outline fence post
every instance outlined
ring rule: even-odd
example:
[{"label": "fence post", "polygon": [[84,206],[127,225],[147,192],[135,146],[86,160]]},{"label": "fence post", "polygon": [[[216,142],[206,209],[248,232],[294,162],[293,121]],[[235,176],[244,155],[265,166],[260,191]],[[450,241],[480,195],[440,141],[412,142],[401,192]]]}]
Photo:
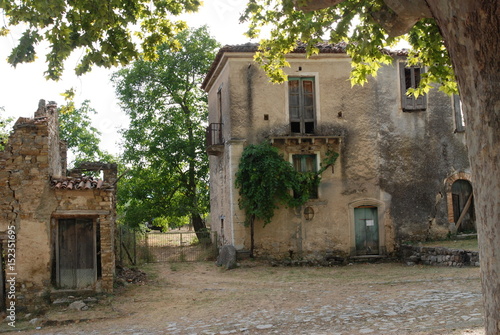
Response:
[{"label": "fence post", "polygon": [[151,256],[149,245],[149,231],[148,233],[146,230],[144,240],[145,238],[144,244],[145,242],[145,248],[140,249],[144,251],[144,253],[142,256],[143,261],[147,262],[147,263],[151,262],[152,257]]},{"label": "fence post", "polygon": [[137,263],[137,256],[136,239],[136,235],[137,231],[135,230],[133,230],[133,234],[134,250],[134,265],[138,264]]},{"label": "fence post", "polygon": [[123,265],[123,249],[122,245],[123,241],[123,226],[120,225],[119,228],[119,257],[121,265]]}]

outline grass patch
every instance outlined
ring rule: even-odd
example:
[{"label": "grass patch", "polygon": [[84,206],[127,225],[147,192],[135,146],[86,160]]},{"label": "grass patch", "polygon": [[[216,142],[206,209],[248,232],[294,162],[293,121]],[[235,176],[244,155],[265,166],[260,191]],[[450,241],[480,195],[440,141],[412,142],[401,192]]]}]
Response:
[{"label": "grass patch", "polygon": [[444,247],[452,249],[459,249],[471,251],[478,251],[478,240],[476,239],[467,239],[463,240],[453,240],[435,241],[423,242],[422,244],[423,246],[436,247]]},{"label": "grass patch", "polygon": [[473,239],[452,239],[432,241],[421,242],[415,241],[408,242],[407,244],[428,247],[443,247],[451,249],[456,249],[472,251],[478,251],[478,242],[477,237]]}]

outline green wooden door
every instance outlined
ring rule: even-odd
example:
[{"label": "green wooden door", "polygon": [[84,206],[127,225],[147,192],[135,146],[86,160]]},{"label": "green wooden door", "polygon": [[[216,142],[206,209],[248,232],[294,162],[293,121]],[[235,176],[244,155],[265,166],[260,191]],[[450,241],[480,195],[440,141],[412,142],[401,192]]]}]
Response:
[{"label": "green wooden door", "polygon": [[356,254],[359,255],[375,255],[379,254],[379,235],[378,220],[377,207],[371,206],[362,206],[354,209],[355,227],[355,232]]}]

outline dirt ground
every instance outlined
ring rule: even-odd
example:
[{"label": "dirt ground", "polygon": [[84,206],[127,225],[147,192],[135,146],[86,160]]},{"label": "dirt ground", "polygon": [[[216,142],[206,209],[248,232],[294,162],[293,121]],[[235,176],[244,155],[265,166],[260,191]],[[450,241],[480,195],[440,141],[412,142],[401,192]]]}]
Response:
[{"label": "dirt ground", "polygon": [[98,304],[88,304],[88,310],[80,311],[71,310],[66,306],[54,307],[45,315],[30,321],[19,321],[16,330],[24,329],[23,334],[272,334],[416,334],[420,335],[451,334],[483,335],[482,325],[479,268],[453,268],[403,265],[394,263],[364,264],[325,268],[305,267],[275,267],[255,261],[245,261],[236,269],[227,271],[216,267],[212,262],[196,263],[163,263],[149,264],[142,268],[148,275],[148,280],[117,289],[115,295],[99,297]]}]

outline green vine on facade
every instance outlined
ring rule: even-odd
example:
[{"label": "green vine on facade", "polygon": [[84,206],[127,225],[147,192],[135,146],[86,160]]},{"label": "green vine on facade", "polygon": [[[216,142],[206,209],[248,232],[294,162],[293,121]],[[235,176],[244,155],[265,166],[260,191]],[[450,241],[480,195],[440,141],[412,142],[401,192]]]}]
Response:
[{"label": "green vine on facade", "polygon": [[295,170],[291,163],[285,160],[276,148],[266,142],[261,144],[247,146],[244,150],[239,165],[239,169],[236,175],[236,186],[239,190],[240,197],[239,208],[245,210],[245,225],[252,226],[255,219],[263,220],[264,226],[271,222],[275,210],[281,205],[288,207],[299,207],[309,200],[313,189],[317,188],[320,182],[322,173],[329,167],[335,164],[339,154],[332,151],[327,152],[320,169],[316,172],[299,172]]}]

